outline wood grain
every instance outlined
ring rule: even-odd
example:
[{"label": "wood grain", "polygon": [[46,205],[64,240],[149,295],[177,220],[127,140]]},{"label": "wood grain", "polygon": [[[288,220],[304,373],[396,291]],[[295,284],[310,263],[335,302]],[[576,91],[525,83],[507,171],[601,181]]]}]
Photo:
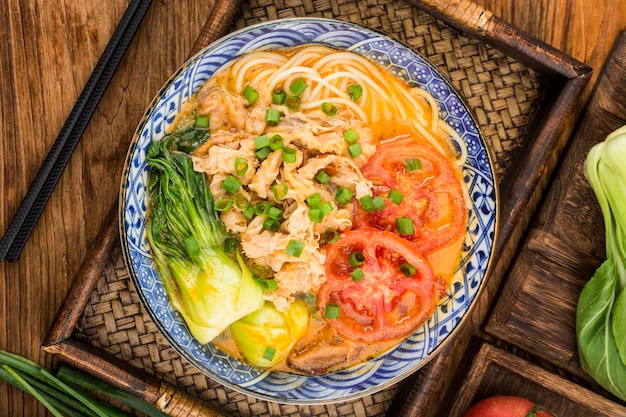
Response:
[{"label": "wood grain", "polygon": [[[57,311],[82,263],[89,245],[98,239],[98,233],[118,192],[122,161],[135,126],[157,90],[190,52],[211,7],[211,2],[184,0],[176,3],[155,1],[49,202],[18,262],[14,264],[4,262],[0,267],[0,347],[25,356],[47,366],[55,365],[50,356],[42,353],[40,346]],[[112,33],[127,4],[124,0],[93,1],[0,0],[0,46],[0,155],[2,159],[0,174],[0,232],[5,230]],[[600,69],[619,31],[625,27],[626,3],[620,0],[601,0],[592,2],[564,0],[478,0],[479,3],[500,17],[596,69]],[[33,398],[0,383],[0,415],[41,417],[49,414]]]}]

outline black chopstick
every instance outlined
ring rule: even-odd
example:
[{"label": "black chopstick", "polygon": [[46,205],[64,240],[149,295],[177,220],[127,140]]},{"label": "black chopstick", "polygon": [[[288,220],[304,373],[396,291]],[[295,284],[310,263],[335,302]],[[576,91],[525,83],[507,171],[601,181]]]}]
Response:
[{"label": "black chopstick", "polygon": [[153,0],[131,0],[128,7],[66,121],[27,193],[0,242],[0,261],[6,259],[12,262],[16,262],[22,250],[71,156],[126,52]]}]

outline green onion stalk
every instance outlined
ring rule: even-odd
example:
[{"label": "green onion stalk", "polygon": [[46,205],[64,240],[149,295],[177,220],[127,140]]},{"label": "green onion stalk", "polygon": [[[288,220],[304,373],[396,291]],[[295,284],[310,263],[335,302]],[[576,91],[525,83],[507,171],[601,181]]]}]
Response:
[{"label": "green onion stalk", "polygon": [[176,144],[171,136],[167,136],[161,141],[153,142],[147,152],[147,162],[151,166],[148,188],[149,199],[147,236],[155,265],[173,307],[181,314],[194,338],[201,344],[208,343],[232,323],[262,307],[264,303],[261,289],[255,282],[239,251],[232,256],[225,252],[223,243],[227,236],[226,227],[219,217],[213,198],[208,188],[204,174],[194,171],[191,158],[186,154],[176,151]]}]

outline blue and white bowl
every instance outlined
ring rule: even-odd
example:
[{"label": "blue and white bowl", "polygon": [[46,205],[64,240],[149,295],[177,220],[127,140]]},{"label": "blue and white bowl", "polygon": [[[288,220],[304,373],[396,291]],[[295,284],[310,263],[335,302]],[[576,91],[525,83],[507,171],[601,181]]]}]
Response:
[{"label": "blue and white bowl", "polygon": [[[232,33],[209,46],[185,63],[164,86],[153,101],[137,129],[128,153],[122,180],[120,202],[120,226],[124,256],[131,276],[144,305],[161,331],[179,353],[209,377],[230,388],[259,399],[294,404],[317,404],[344,401],[371,394],[398,382],[426,364],[459,327],[482,287],[491,264],[497,229],[497,190],[492,163],[484,140],[475,120],[462,99],[450,83],[429,62],[406,46],[381,34],[355,24],[320,18],[295,18],[258,24]],[[385,66],[402,78],[429,91],[438,102],[441,115],[460,135],[466,144],[470,156],[463,168],[463,178],[468,188],[472,206],[469,212],[469,226],[462,256],[460,279],[453,283],[449,296],[437,306],[435,313],[417,332],[388,353],[357,366],[325,376],[301,376],[260,370],[243,363],[210,345],[201,345],[192,337],[183,320],[171,305],[153,263],[146,236],[146,221],[148,169],[144,156],[150,143],[162,138],[168,125],[182,106],[207,79],[220,69],[243,54],[254,51],[296,46],[312,43],[353,51]]]}]

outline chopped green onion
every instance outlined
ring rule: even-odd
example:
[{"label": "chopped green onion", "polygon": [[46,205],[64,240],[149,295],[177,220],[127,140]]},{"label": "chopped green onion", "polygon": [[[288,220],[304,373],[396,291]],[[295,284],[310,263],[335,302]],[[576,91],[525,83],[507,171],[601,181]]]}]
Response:
[{"label": "chopped green onion", "polygon": [[268,346],[265,350],[263,356],[263,358],[269,361],[272,361],[274,358],[276,353],[276,349],[273,348]]},{"label": "chopped green onion", "polygon": [[295,148],[284,146],[282,149],[282,158],[285,163],[295,163],[297,159],[297,152]]},{"label": "chopped green onion", "polygon": [[272,100],[273,104],[281,105],[285,103],[286,97],[286,93],[282,88],[278,87],[272,91]]},{"label": "chopped green onion", "polygon": [[347,87],[347,92],[351,100],[354,101],[358,100],[361,96],[363,91],[361,86],[360,85],[355,83],[356,84],[352,84]]},{"label": "chopped green onion", "polygon": [[336,114],[337,112],[337,107],[331,103],[327,102],[323,102],[321,105],[321,108],[324,113],[330,116],[332,116]]},{"label": "chopped green onion", "polygon": [[204,128],[208,128],[210,123],[210,121],[209,116],[205,115],[196,115],[194,119],[194,126],[197,127]]},{"label": "chopped green onion", "polygon": [[291,84],[289,88],[292,93],[297,96],[300,96],[306,89],[309,86],[307,82],[302,78],[298,78]]},{"label": "chopped green onion", "polygon": [[266,274],[266,270],[264,266],[262,265],[255,265],[252,269],[253,276],[258,279],[263,278],[264,278]]},{"label": "chopped green onion", "polygon": [[351,277],[354,282],[357,283],[364,277],[364,273],[362,269],[357,267],[357,268],[353,270],[350,274]]},{"label": "chopped green onion", "polygon": [[358,132],[351,128],[349,128],[344,134],[343,136],[344,140],[350,144],[352,144],[357,140],[359,136]]},{"label": "chopped green onion", "polygon": [[299,241],[292,239],[291,239],[287,246],[286,250],[286,254],[298,258],[300,257],[303,251],[305,245],[304,242]]},{"label": "chopped green onion", "polygon": [[235,253],[239,245],[239,243],[238,239],[234,237],[231,237],[224,240],[224,251],[229,254],[231,254]]},{"label": "chopped green onion", "polygon": [[360,198],[359,197],[359,201],[363,210],[366,212],[369,212],[374,210],[373,206],[372,197],[366,195]]},{"label": "chopped green onion", "polygon": [[419,158],[408,158],[410,159],[405,159],[405,165],[407,170],[410,171],[414,171],[422,168],[422,166],[421,162]]},{"label": "chopped green onion", "polygon": [[222,182],[221,187],[231,194],[235,194],[239,189],[242,185],[241,181],[232,175],[230,175]]},{"label": "chopped green onion", "polygon": [[255,213],[255,211],[254,207],[251,206],[253,205],[250,205],[244,209],[242,213],[242,214],[246,220],[250,220],[254,217]]},{"label": "chopped green onion", "polygon": [[364,264],[365,262],[365,258],[362,252],[362,251],[357,250],[351,254],[348,260],[349,265],[353,267],[358,267]]},{"label": "chopped green onion", "polygon": [[324,184],[328,184],[330,181],[330,177],[326,172],[325,170],[321,170],[316,174],[315,178],[319,183]]},{"label": "chopped green onion", "polygon": [[380,210],[384,209],[386,206],[384,199],[382,196],[377,196],[372,199],[373,210],[377,211]]},{"label": "chopped green onion", "polygon": [[322,202],[322,197],[320,193],[319,192],[315,192],[306,198],[306,202],[309,207],[315,207],[319,206]]},{"label": "chopped green onion", "polygon": [[310,220],[316,223],[321,223],[324,217],[324,215],[321,209],[322,208],[315,207],[311,208],[310,208],[308,212],[308,216]]},{"label": "chopped green onion", "polygon": [[262,202],[261,202],[256,205],[254,210],[256,215],[259,216],[263,215],[267,215],[272,206],[272,204],[266,201]]},{"label": "chopped green onion", "polygon": [[234,202],[232,198],[221,198],[215,202],[215,209],[220,212],[229,210],[233,205],[233,201]]},{"label": "chopped green onion", "polygon": [[275,126],[279,123],[281,114],[279,110],[275,109],[269,109],[266,111],[266,115],[265,120],[266,124],[271,126]]},{"label": "chopped green onion", "polygon": [[352,197],[353,197],[353,193],[350,189],[343,187],[340,186],[337,190],[335,195],[335,199],[339,204],[344,205],[351,201]]},{"label": "chopped green onion", "polygon": [[403,199],[404,195],[400,192],[396,190],[392,189],[390,189],[387,198],[391,201],[397,205],[400,205]]},{"label": "chopped green onion", "polygon": [[327,304],[326,306],[325,313],[325,317],[328,319],[335,319],[339,318],[340,308],[338,305],[332,304]]},{"label": "chopped green onion", "polygon": [[241,176],[245,175],[248,169],[248,163],[246,159],[242,157],[238,157],[235,161],[235,169],[237,176]]},{"label": "chopped green onion", "polygon": [[269,145],[272,150],[277,150],[283,148],[284,144],[283,138],[280,134],[276,134],[271,137],[269,141]]},{"label": "chopped green onion", "polygon": [[241,194],[237,194],[235,197],[235,204],[239,209],[243,210],[247,209],[250,205],[250,203],[248,199],[245,195]]},{"label": "chopped green onion", "polygon": [[277,232],[280,227],[280,223],[277,219],[273,219],[273,218],[268,217],[264,220],[263,224],[263,228],[271,232]]},{"label": "chopped green onion", "polygon": [[324,240],[328,243],[332,244],[335,243],[339,240],[339,236],[340,236],[338,231],[334,229],[329,229],[324,232]]},{"label": "chopped green onion", "polygon": [[361,143],[354,143],[348,146],[348,151],[352,159],[354,159],[362,155],[362,148],[360,144]]},{"label": "chopped green onion", "polygon": [[304,300],[306,304],[310,307],[315,307],[317,304],[317,297],[315,294],[311,293],[307,293],[305,296]]},{"label": "chopped green onion", "polygon": [[276,290],[279,287],[274,279],[258,279],[256,282],[260,284],[261,287],[264,292]]},{"label": "chopped green onion", "polygon": [[269,146],[270,145],[270,141],[268,136],[266,135],[257,136],[254,140],[255,149],[258,150]]},{"label": "chopped green onion", "polygon": [[259,160],[265,160],[269,155],[272,151],[270,147],[268,146],[267,146],[256,151],[255,154]]},{"label": "chopped green onion", "polygon": [[269,219],[270,218],[276,220],[277,220],[281,219],[283,214],[283,210],[277,207],[273,206],[272,206],[267,214]]},{"label": "chopped green onion", "polygon": [[318,208],[323,212],[321,213],[325,216],[331,212],[333,211],[333,207],[330,201],[326,201],[318,206]]},{"label": "chopped green onion", "polygon": [[289,190],[288,185],[284,183],[279,183],[281,184],[274,184],[272,187],[272,191],[273,195],[276,200],[281,200],[285,198],[286,197]]},{"label": "chopped green onion", "polygon": [[399,268],[402,273],[406,276],[410,278],[411,277],[416,273],[416,267],[406,261],[401,264]]},{"label": "chopped green onion", "polygon": [[396,226],[399,234],[411,235],[414,234],[414,226],[411,218],[403,217],[397,217],[396,220]]},{"label": "chopped green onion", "polygon": [[248,84],[244,89],[242,93],[242,94],[246,100],[247,100],[250,105],[254,105],[258,99],[259,98],[259,94],[257,90]]},{"label": "chopped green onion", "polygon": [[301,101],[300,97],[296,96],[288,96],[286,99],[285,104],[289,110],[296,110],[300,107]]}]

